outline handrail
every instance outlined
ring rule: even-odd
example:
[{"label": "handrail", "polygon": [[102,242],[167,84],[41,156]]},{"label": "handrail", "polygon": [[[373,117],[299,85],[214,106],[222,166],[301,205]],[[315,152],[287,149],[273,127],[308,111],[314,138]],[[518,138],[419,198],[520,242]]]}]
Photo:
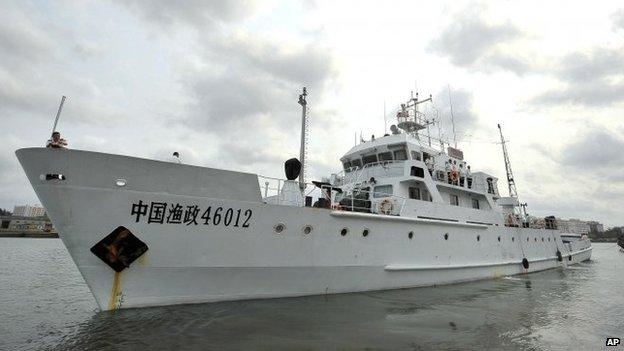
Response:
[{"label": "handrail", "polygon": [[[362,212],[367,212],[376,213],[373,208],[364,206],[355,206],[355,201],[363,201],[372,204],[375,200],[372,199],[379,199],[380,203],[382,203],[384,199],[390,198],[392,199],[396,199],[399,204],[398,216],[401,216],[406,203],[408,198],[392,194],[388,194],[386,193],[360,189],[353,189],[350,194],[350,204],[348,207],[351,211]],[[368,194],[367,198],[361,199],[355,197],[356,190],[359,193]],[[376,194],[384,195],[379,197],[375,197]],[[341,200],[345,198],[343,197]]]}]

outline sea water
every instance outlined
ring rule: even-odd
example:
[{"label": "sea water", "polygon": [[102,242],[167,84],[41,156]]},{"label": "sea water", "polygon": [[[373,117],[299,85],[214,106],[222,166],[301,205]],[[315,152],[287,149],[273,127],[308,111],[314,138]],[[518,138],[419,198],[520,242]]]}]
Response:
[{"label": "sea water", "polygon": [[94,299],[59,239],[0,238],[0,350],[183,350],[296,349],[325,350],[329,349],[452,350],[462,349],[485,350],[585,350],[604,349],[607,336],[624,338],[624,255],[615,244],[594,244],[592,260],[578,265],[525,275],[436,287],[296,298],[231,302],[122,310],[114,312],[98,312]]}]

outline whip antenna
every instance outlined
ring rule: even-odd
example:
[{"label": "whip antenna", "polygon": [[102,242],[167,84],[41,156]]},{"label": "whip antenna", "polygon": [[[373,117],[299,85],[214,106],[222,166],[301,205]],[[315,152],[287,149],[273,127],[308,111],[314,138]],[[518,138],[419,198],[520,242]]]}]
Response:
[{"label": "whip antenna", "polygon": [[63,106],[66,99],[66,96],[63,95],[57,112],[54,123],[52,131],[52,135],[56,130],[57,125]]},{"label": "whip antenna", "polygon": [[300,156],[300,160],[302,167],[301,172],[299,176],[299,185],[302,192],[305,190],[305,174],[307,169],[306,164],[307,158],[308,138],[308,134],[307,103],[306,99],[307,95],[306,87],[303,87],[302,95],[300,93],[298,102],[302,107],[302,120],[301,135]]}]

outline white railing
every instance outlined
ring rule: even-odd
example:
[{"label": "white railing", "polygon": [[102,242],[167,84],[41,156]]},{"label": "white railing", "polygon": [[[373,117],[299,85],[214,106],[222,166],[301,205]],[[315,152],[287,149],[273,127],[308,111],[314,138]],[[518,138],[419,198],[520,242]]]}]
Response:
[{"label": "white railing", "polygon": [[357,183],[368,180],[372,177],[380,177],[401,176],[405,174],[404,165],[405,161],[397,161],[389,160],[387,161],[380,161],[367,164],[362,167],[352,167],[339,173],[341,177],[341,184]]},{"label": "white railing", "polygon": [[262,198],[265,203],[287,205],[303,207],[305,204],[305,196],[311,194],[314,190],[314,186],[309,183],[305,183],[304,194],[303,196],[299,186],[300,184],[297,180],[289,181],[283,179],[258,175],[258,180]]},{"label": "white railing", "polygon": [[[469,189],[470,190],[481,193],[486,193],[494,195],[499,196],[497,185],[497,181],[492,181],[491,187],[488,186],[487,179],[479,176],[475,177],[473,176],[465,177],[463,185],[459,179],[455,182],[449,181],[448,175],[446,171],[442,169],[434,169],[433,176],[434,180],[440,183],[457,186],[461,188]],[[470,188],[468,185],[470,178]]]},{"label": "white railing", "polygon": [[[344,194],[343,196],[337,196],[334,204],[333,202],[332,207],[337,209],[358,212],[366,212],[380,214],[394,215],[401,216],[408,199],[400,196],[360,189],[356,189],[348,194]],[[348,204],[345,206],[339,203],[348,198]],[[360,198],[360,194],[366,195]],[[375,197],[375,195],[380,195],[379,197]]]},{"label": "white railing", "polygon": [[[358,198],[352,190],[349,194],[336,194],[331,199],[327,198],[326,194],[330,194],[333,186],[325,186],[317,187],[312,184],[307,183],[304,194],[301,193],[298,181],[290,181],[278,178],[262,176],[258,175],[258,179],[262,198],[262,201],[269,204],[295,206],[301,207],[305,206],[305,197],[316,193],[317,197],[313,197],[313,203],[320,198],[326,198],[326,207],[336,210],[341,210],[396,215],[400,216],[405,206],[407,198],[402,197],[369,190],[356,189],[356,193],[364,195],[364,198]],[[338,202],[346,198],[351,202],[343,207]],[[382,195],[377,197],[374,195]]]}]

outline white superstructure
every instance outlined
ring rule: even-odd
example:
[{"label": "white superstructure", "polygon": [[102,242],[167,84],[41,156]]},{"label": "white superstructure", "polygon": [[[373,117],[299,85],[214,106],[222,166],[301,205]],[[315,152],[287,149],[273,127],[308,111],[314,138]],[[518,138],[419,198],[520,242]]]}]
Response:
[{"label": "white superstructure", "polygon": [[538,271],[579,262],[591,258],[591,243],[585,238],[563,241],[553,219],[542,220],[547,229],[539,228],[518,210],[520,205],[516,197],[501,197],[498,192],[497,178],[483,172],[455,171],[459,164],[465,165],[464,154],[456,148],[433,147],[431,141],[418,135],[432,123],[418,111],[419,100],[411,99],[398,113],[398,124],[392,128],[393,134],[358,144],[342,157],[343,170],[320,182],[305,186],[296,181],[301,170],[295,159],[287,162],[287,180],[271,179],[252,174],[86,151],[37,148],[20,149],[16,153],[31,183],[102,310],[132,307],[258,298],[265,298],[403,288],[451,283]]}]

